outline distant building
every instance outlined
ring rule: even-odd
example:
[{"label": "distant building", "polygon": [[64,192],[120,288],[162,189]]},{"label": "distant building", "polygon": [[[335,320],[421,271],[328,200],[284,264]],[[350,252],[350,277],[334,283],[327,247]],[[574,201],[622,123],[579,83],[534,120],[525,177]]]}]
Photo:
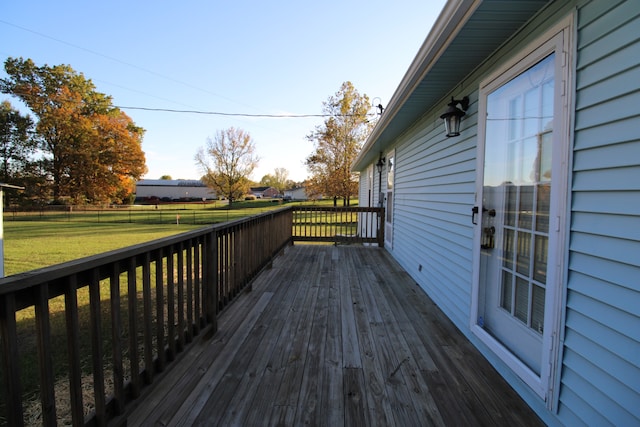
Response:
[{"label": "distant building", "polygon": [[306,191],[305,187],[299,187],[290,189],[284,191],[284,198],[287,200],[298,200],[296,201],[308,200],[309,198]]},{"label": "distant building", "polygon": [[264,186],[262,187],[251,187],[250,190],[250,194],[251,194],[258,198],[269,198],[276,197],[280,194],[279,193],[277,189],[273,187]]},{"label": "distant building", "polygon": [[217,198],[215,192],[204,184],[201,180],[158,180],[144,179],[136,182],[136,200],[141,202],[157,200],[164,201],[189,200],[211,200]]}]

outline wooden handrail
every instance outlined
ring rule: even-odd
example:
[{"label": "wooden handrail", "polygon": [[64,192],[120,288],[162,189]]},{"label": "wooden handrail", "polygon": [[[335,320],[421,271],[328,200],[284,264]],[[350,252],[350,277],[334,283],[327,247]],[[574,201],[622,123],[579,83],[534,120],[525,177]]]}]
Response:
[{"label": "wooden handrail", "polygon": [[[39,393],[42,425],[54,425],[61,421],[56,406],[57,382],[68,385],[69,419],[74,425],[102,425],[125,414],[127,404],[142,395],[145,388],[183,353],[196,338],[217,331],[217,315],[234,300],[285,246],[296,241],[328,241],[336,243],[373,243],[383,247],[384,209],[357,207],[331,208],[313,207],[288,207],[233,221],[0,279],[0,422],[15,426],[24,425],[24,396]],[[88,380],[93,383],[92,402],[84,402],[83,386]],[[93,406],[92,414],[83,414],[83,408],[88,403]],[[28,359],[32,365],[28,373],[23,367]],[[24,309],[32,311],[33,315],[17,314]]]}]

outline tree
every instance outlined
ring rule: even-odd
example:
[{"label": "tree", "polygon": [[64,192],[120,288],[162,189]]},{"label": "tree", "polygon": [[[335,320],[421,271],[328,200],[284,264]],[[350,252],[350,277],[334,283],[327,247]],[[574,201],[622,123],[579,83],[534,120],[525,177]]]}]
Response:
[{"label": "tree", "polygon": [[172,180],[172,177],[169,175],[162,175],[160,178],[160,180]]},{"label": "tree", "polygon": [[144,130],[136,125],[125,113],[112,106],[110,97],[97,91],[93,83],[67,65],[37,67],[32,60],[8,58],[5,62],[5,69],[9,77],[0,80],[0,91],[20,98],[31,110],[38,119],[36,131],[42,142],[40,149],[42,153],[41,165],[50,177],[50,189],[54,202],[67,198],[76,203],[120,202],[128,198],[133,189],[133,183],[146,172],[145,158],[141,146]]},{"label": "tree", "polygon": [[10,102],[5,100],[0,103],[0,182],[24,186],[26,191],[10,192],[6,194],[6,202],[15,201],[20,203],[31,202],[41,203],[41,190],[46,184],[46,175],[38,174],[38,164],[35,157],[38,147],[38,140],[34,133],[36,125],[29,115],[23,115],[11,106]]},{"label": "tree", "polygon": [[0,182],[7,183],[12,183],[16,181],[23,172],[27,169],[29,161],[35,154],[37,147],[37,141],[33,134],[34,130],[34,123],[30,116],[22,114],[11,106],[10,102],[5,100],[0,105]]},{"label": "tree", "polygon": [[289,188],[293,185],[293,181],[288,179],[289,173],[288,169],[282,168],[275,168],[273,175],[269,174],[263,176],[260,185],[265,186],[276,188],[281,195],[285,189]]},{"label": "tree", "polygon": [[240,129],[231,127],[225,130],[218,131],[214,138],[208,138],[206,146],[199,149],[195,157],[196,163],[204,174],[203,181],[219,195],[228,197],[230,207],[234,200],[239,198],[247,192],[249,187],[249,177],[258,164],[259,159],[255,153],[255,145],[249,134]]},{"label": "tree", "polygon": [[373,124],[368,121],[367,114],[370,108],[369,98],[365,94],[361,95],[354,87],[352,83],[347,81],[343,83],[339,91],[323,103],[323,111],[328,117],[322,126],[319,126],[306,138],[314,143],[314,151],[306,160],[306,164],[311,175],[309,193],[316,195],[320,194],[334,198],[334,206],[338,197],[343,199],[348,206],[350,197],[357,195],[358,184],[356,175],[351,172],[351,165],[355,159],[364,141],[372,129]]}]

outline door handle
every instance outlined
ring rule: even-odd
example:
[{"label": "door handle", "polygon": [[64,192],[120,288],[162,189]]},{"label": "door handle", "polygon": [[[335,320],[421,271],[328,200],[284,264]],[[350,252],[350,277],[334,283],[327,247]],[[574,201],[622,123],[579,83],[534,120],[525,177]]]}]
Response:
[{"label": "door handle", "polygon": [[474,206],[472,209],[472,224],[476,225],[478,223],[475,220],[475,215],[479,213],[479,209],[478,206]]},{"label": "door handle", "polygon": [[[479,212],[479,207],[475,205],[472,209],[472,224],[476,225],[477,223],[475,219],[475,217]],[[495,217],[496,213],[495,209],[488,209],[483,206],[482,208],[482,212],[488,212],[488,216]]]}]

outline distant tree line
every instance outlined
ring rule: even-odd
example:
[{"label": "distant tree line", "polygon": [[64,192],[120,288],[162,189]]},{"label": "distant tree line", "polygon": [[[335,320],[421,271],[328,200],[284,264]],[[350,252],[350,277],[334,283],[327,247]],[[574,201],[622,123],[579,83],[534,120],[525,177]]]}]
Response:
[{"label": "distant tree line", "polygon": [[30,59],[8,58],[4,65],[8,77],[0,80],[0,91],[20,100],[29,108],[35,119],[28,114],[23,114],[7,100],[2,101],[0,108],[0,181],[25,187],[24,192],[10,195],[25,204],[77,204],[126,203],[131,201],[137,180],[146,172],[145,156],[141,146],[144,130],[136,125],[131,118],[112,104],[112,98],[97,91],[91,80],[76,72],[68,65],[38,66]]}]

